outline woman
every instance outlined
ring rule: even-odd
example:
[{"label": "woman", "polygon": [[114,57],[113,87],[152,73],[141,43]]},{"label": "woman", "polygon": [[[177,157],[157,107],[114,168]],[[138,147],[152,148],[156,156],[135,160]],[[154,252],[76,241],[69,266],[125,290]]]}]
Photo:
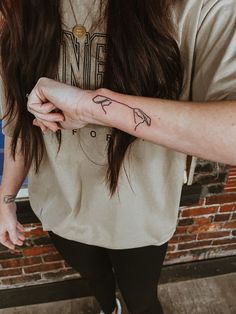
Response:
[{"label": "woman", "polygon": [[105,313],[121,313],[120,303],[115,297],[115,286],[116,280],[130,313],[162,313],[162,307],[155,293],[168,242],[175,230],[187,154],[235,165],[236,141],[236,92],[235,81],[236,65],[235,0],[136,1],[132,0],[84,1],[51,1],[21,0],[11,6],[11,1],[2,1],[0,6],[4,20],[1,40],[2,74],[7,100],[4,104],[5,119],[8,123],[5,129],[5,160],[1,196],[1,243],[12,249],[24,241],[23,228],[16,220],[15,196],[29,168],[29,191],[32,208],[43,223],[44,230],[48,230],[54,244],[68,263],[88,279],[92,291]]}]

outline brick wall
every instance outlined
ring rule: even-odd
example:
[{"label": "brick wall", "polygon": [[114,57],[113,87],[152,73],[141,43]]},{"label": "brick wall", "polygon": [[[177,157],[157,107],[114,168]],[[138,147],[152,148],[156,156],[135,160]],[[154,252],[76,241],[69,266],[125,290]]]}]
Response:
[{"label": "brick wall", "polygon": [[[179,215],[179,223],[175,234],[169,244],[168,252],[166,257],[165,264],[171,264],[227,256],[236,254],[236,167],[232,167],[228,170],[227,166],[221,165],[216,166],[215,164],[199,160],[194,179],[194,185],[184,188]],[[0,289],[60,281],[66,279],[79,277],[64,261],[55,249],[51,243],[47,233],[42,231],[41,225],[32,214],[23,208],[18,210],[21,212],[20,221],[23,222],[27,232],[27,240],[24,246],[13,253],[0,245]]]},{"label": "brick wall", "polygon": [[199,201],[192,206],[180,206],[178,226],[175,234],[169,243],[168,252],[164,263],[169,264],[192,261],[214,258],[232,255],[236,255],[236,167],[230,167],[229,169],[224,165],[219,165],[205,161],[199,161],[196,170],[193,185],[201,185],[201,191]]}]

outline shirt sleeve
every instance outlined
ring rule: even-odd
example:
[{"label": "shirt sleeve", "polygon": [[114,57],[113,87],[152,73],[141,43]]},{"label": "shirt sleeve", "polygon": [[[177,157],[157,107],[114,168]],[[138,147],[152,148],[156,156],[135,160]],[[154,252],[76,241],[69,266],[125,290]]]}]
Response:
[{"label": "shirt sleeve", "polygon": [[[205,0],[201,12],[196,40],[194,59],[194,63],[192,73],[191,96],[192,101],[236,100],[236,0]],[[193,181],[193,177],[197,161],[197,157],[192,157],[189,168],[188,169],[187,184],[191,185]]]},{"label": "shirt sleeve", "polygon": [[196,41],[191,95],[192,101],[227,100],[232,100],[236,99],[236,0],[206,0],[202,9]]}]

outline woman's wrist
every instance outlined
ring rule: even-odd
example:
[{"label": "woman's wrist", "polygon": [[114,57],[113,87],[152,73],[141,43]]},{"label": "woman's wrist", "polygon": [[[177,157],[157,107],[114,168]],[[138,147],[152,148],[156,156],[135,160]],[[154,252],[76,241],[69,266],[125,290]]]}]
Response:
[{"label": "woman's wrist", "polygon": [[110,97],[113,93],[113,92],[109,90],[104,88],[99,88],[101,89],[94,90],[90,90],[86,91],[86,98],[87,100],[83,110],[81,120],[89,124],[93,124],[106,126],[110,126],[108,122],[108,120],[106,116],[101,109],[101,108],[96,101],[97,98],[102,96],[106,97]]},{"label": "woman's wrist", "polygon": [[10,191],[2,190],[0,194],[0,204],[5,204],[5,205],[13,203],[15,203],[17,195],[17,193]]}]

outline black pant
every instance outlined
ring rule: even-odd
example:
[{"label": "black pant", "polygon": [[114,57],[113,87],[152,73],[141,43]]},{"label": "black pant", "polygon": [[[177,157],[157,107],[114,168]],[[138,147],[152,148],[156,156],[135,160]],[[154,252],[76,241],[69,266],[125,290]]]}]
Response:
[{"label": "black pant", "polygon": [[85,244],[65,239],[51,232],[49,232],[51,238],[55,246],[59,252],[67,262],[72,267],[80,273],[82,277],[87,279],[92,292],[99,303],[103,311],[107,314],[111,314],[114,310],[116,305],[115,296],[116,280],[129,312],[133,314],[156,314],[163,313],[162,308],[157,296],[157,285],[159,280],[161,268],[165,257],[167,246],[167,242],[161,246],[149,246],[132,249],[124,249],[114,250]]}]

